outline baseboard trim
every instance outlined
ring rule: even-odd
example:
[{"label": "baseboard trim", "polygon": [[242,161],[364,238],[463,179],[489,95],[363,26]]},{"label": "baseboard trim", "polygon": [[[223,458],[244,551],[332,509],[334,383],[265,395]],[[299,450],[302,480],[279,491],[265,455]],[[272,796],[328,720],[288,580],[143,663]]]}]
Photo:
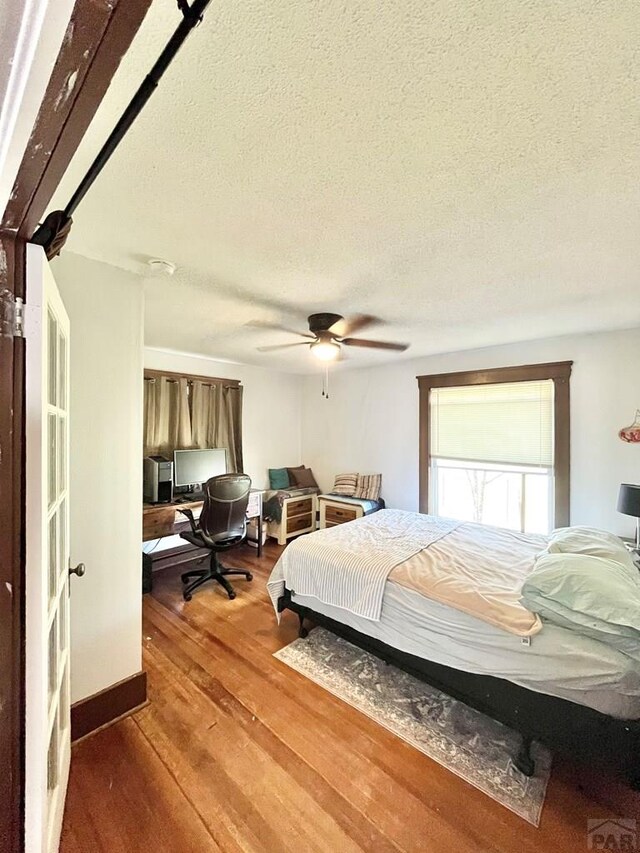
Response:
[{"label": "baseboard trim", "polygon": [[71,710],[71,740],[75,742],[129,714],[144,705],[147,701],[147,672],[141,671],[94,694],[72,705]]}]

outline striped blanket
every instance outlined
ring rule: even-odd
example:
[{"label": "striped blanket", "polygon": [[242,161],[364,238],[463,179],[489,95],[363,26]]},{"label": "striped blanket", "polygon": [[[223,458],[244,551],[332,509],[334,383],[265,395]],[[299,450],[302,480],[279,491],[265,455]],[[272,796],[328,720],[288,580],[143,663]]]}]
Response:
[{"label": "striped blanket", "polygon": [[347,610],[357,615],[376,621],[380,619],[385,585],[389,575],[394,568],[443,537],[459,526],[458,522],[398,510],[386,509],[351,522],[299,537],[287,547],[274,567],[267,587],[276,611],[278,598],[283,594],[285,587],[295,594],[314,597],[323,603]]}]

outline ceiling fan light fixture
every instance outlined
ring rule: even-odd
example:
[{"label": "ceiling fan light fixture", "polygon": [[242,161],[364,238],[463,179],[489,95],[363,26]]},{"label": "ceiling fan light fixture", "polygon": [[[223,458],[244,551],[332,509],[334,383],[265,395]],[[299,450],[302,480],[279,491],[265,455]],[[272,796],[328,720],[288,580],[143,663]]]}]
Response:
[{"label": "ceiling fan light fixture", "polygon": [[321,361],[332,361],[338,358],[340,351],[340,346],[336,342],[328,340],[321,340],[318,341],[311,344],[310,347],[311,351],[315,358]]}]

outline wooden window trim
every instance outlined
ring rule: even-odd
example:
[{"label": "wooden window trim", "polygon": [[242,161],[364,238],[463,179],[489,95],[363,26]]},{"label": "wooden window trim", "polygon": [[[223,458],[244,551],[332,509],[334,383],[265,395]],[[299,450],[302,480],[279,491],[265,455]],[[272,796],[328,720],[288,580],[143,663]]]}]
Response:
[{"label": "wooden window trim", "polygon": [[144,379],[155,379],[164,377],[176,382],[181,379],[186,379],[189,384],[195,381],[199,381],[209,385],[222,384],[231,387],[240,387],[241,380],[215,377],[183,373],[148,369],[144,369]]},{"label": "wooden window trim", "polygon": [[564,361],[520,366],[417,376],[420,397],[419,404],[419,512],[429,513],[429,479],[431,459],[429,449],[430,393],[432,389],[473,385],[507,383],[527,381],[553,380],[554,386],[554,527],[568,526],[570,521],[570,378],[573,361]]}]

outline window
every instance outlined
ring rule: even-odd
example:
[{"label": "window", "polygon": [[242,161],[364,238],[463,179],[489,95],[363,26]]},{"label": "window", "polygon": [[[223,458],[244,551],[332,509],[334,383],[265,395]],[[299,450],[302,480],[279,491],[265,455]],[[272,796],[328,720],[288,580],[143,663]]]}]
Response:
[{"label": "window", "polygon": [[571,362],[418,377],[420,392],[420,511],[533,533],[546,533],[555,526],[567,524],[569,514],[569,382]]}]

